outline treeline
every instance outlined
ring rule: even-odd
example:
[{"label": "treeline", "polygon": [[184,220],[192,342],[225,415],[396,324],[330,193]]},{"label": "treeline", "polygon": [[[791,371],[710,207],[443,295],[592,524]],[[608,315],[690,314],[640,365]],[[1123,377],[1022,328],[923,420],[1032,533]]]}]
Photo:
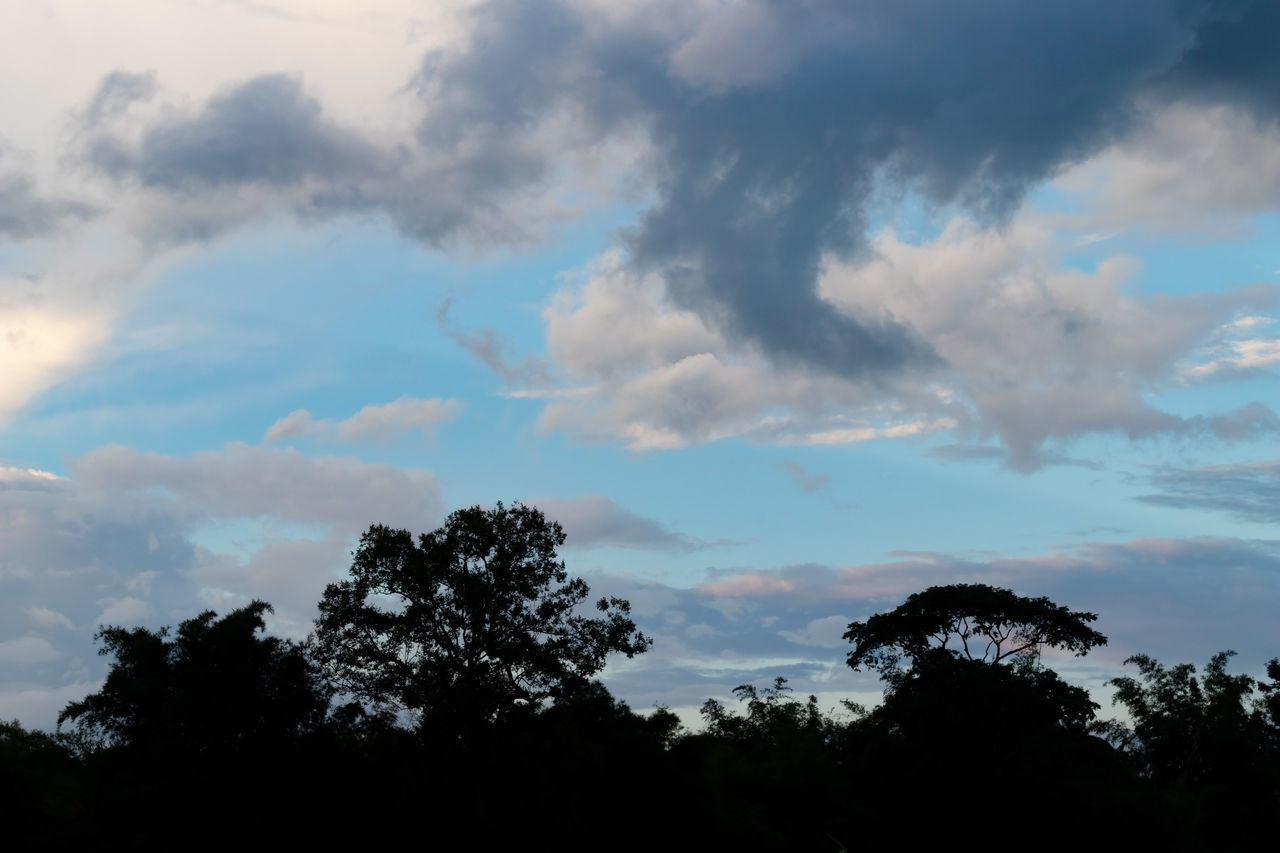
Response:
[{"label": "treeline", "polygon": [[636,714],[593,679],[611,654],[640,655],[650,646],[621,599],[602,599],[585,615],[588,589],[556,557],[565,534],[534,508],[499,506],[458,511],[438,530],[418,537],[375,525],[360,541],[349,579],[325,589],[314,634],[301,644],[265,635],[266,602],[184,621],[175,631],[106,627],[96,636],[113,665],[100,691],[65,707],[55,734],[0,723],[0,793],[6,850],[146,850],[235,846],[240,849],[402,846],[527,850],[850,850],[938,843],[962,850],[1012,843],[1043,849],[1134,847],[1177,850],[1274,850],[1280,837],[1280,661],[1272,660],[1265,681],[1227,672],[1229,653],[1217,654],[1202,671],[1135,656],[1132,673],[1112,682],[1132,725],[1098,719],[1099,706],[1040,662],[1044,648],[1083,654],[1107,640],[1091,627],[1097,616],[983,585],[938,586],[911,596],[899,608],[849,625],[849,666],[881,674],[885,701],[871,711],[849,703],[833,710],[791,693],[782,679],[703,705],[704,728],[689,733],[668,709]]}]

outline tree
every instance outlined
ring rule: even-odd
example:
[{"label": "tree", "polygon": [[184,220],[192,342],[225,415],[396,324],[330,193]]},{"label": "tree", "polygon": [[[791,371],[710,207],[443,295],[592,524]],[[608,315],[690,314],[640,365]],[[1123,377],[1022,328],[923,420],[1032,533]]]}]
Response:
[{"label": "tree", "polygon": [[58,718],[59,727],[71,720],[84,741],[102,746],[124,746],[172,756],[174,752],[190,756],[273,746],[324,723],[331,693],[301,647],[282,638],[257,636],[265,629],[264,614],[273,610],[265,601],[255,601],[220,618],[211,610],[183,622],[171,639],[168,627],[155,632],[142,628],[103,627],[94,637],[102,644],[99,653],[116,657],[101,691],[67,705]]},{"label": "tree", "polygon": [[[306,760],[323,733],[332,691],[303,648],[288,640],[264,635],[268,603],[257,601],[219,617],[211,610],[180,623],[176,631],[104,627],[97,633],[101,654],[115,657],[101,690],[80,701],[69,703],[59,716],[59,728],[70,722],[86,768],[96,826],[122,849],[158,849],[200,822],[202,846],[231,845],[251,835],[269,847],[268,838],[297,835],[296,813],[306,807],[315,773]],[[207,821],[209,815],[235,816],[233,820]]]},{"label": "tree", "polygon": [[[1072,611],[1045,598],[1030,598],[980,583],[933,587],[914,594],[895,609],[851,624],[845,638],[855,645],[847,659],[851,668],[876,670],[886,684],[885,701],[859,725],[867,737],[864,773],[876,781],[875,790],[861,793],[893,810],[897,803],[914,803],[922,791],[967,781],[1000,803],[1000,793],[1032,791],[1097,815],[1090,799],[1100,780],[1110,778],[1114,755],[1107,745],[1087,732],[1097,706],[1083,688],[1068,684],[1039,662],[1046,646],[1082,654],[1107,639],[1089,626],[1097,614]],[[964,797],[940,797],[930,805],[935,825],[920,830],[926,838],[934,831],[952,837],[990,830],[991,811]],[[1030,836],[1041,815],[1004,808],[999,819],[1006,837]]]},{"label": "tree", "polygon": [[[1122,724],[1111,723],[1112,730],[1154,788],[1169,798],[1170,806],[1192,817],[1192,830],[1206,837],[1205,849],[1272,849],[1275,845],[1274,820],[1280,805],[1280,746],[1275,739],[1267,703],[1274,686],[1245,675],[1228,673],[1226,667],[1234,652],[1225,651],[1214,654],[1200,676],[1190,663],[1167,668],[1147,655],[1134,655],[1124,662],[1138,667],[1138,677],[1121,676],[1108,682],[1117,689],[1112,702],[1125,705],[1133,725],[1130,735]],[[1275,660],[1267,668],[1268,678],[1280,676]]]},{"label": "tree", "polygon": [[1257,768],[1259,754],[1265,745],[1266,717],[1263,704],[1254,698],[1255,680],[1247,675],[1231,675],[1225,667],[1235,652],[1228,650],[1215,654],[1205,668],[1203,677],[1197,677],[1195,666],[1186,663],[1167,668],[1143,653],[1129,657],[1124,663],[1137,666],[1140,678],[1121,676],[1107,682],[1117,688],[1112,703],[1125,705],[1132,721],[1134,738],[1128,745],[1141,762],[1145,773],[1158,781],[1200,785],[1210,781],[1224,783],[1236,779],[1249,768]]},{"label": "tree", "polygon": [[865,622],[852,622],[843,637],[855,644],[846,661],[856,671],[863,667],[879,672],[890,684],[901,674],[900,661],[906,656],[915,666],[927,658],[948,658],[991,663],[1036,662],[1045,646],[1071,651],[1080,656],[1108,639],[1088,626],[1097,619],[1097,614],[1066,609],[1045,597],[1033,598],[1021,597],[1009,590],[981,584],[958,584],[935,587],[910,595],[904,603],[888,613],[874,615]]},{"label": "tree", "polygon": [[533,506],[499,504],[491,510],[476,506],[452,513],[441,528],[419,536],[416,544],[409,532],[376,525],[367,529],[355,553],[349,580],[328,585],[321,600],[311,647],[342,688],[375,705],[389,705],[418,714],[422,723],[450,718],[465,727],[494,720],[520,706],[535,706],[580,684],[602,669],[609,654],[618,651],[629,657],[645,651],[650,643],[629,617],[630,603],[612,596],[596,602],[600,616],[592,618],[578,612],[590,589],[581,578],[570,579],[556,549],[566,541],[562,528]]}]

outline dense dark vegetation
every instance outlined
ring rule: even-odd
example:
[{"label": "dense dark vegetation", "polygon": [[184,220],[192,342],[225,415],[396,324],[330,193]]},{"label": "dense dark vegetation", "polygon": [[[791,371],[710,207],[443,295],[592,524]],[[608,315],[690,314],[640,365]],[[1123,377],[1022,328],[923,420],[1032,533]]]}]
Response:
[{"label": "dense dark vegetation", "polygon": [[833,710],[791,694],[782,678],[765,687],[740,686],[730,704],[707,700],[702,731],[690,734],[667,709],[637,714],[593,679],[611,653],[641,654],[649,645],[621,599],[600,599],[593,615],[582,611],[589,591],[556,557],[565,534],[533,508],[499,506],[455,512],[441,529],[418,537],[375,525],[362,539],[348,580],[325,589],[314,635],[303,645],[265,635],[264,601],[225,614],[203,613],[170,631],[106,627],[97,636],[113,667],[100,691],[65,707],[55,735],[0,723],[0,790],[7,850],[147,850],[235,845],[239,849],[403,846],[529,850],[850,850],[940,842],[955,850],[1014,843],[1044,849],[1088,846],[1186,850],[1274,850],[1280,809],[1280,661],[1272,660],[1265,681],[1228,673],[1229,651],[1214,656],[1202,674],[1185,664],[1168,668],[1145,656],[1130,658],[1134,673],[1112,681],[1132,725],[1099,721],[1091,697],[1041,663],[1045,648],[1082,655],[1107,640],[1090,626],[1097,616],[982,585],[938,586],[913,595],[894,610],[849,625],[849,666],[880,673],[886,700],[870,712],[850,703]]}]

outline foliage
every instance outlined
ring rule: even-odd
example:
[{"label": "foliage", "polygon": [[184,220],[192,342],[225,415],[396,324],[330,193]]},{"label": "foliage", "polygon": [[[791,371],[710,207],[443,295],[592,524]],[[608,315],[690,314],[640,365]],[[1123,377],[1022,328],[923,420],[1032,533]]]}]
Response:
[{"label": "foliage", "polygon": [[1233,651],[1215,653],[1199,678],[1195,666],[1186,663],[1167,668],[1147,655],[1134,655],[1124,662],[1138,667],[1139,679],[1123,675],[1108,682],[1117,689],[1112,703],[1124,704],[1133,722],[1132,750],[1140,759],[1145,773],[1156,779],[1190,784],[1225,778],[1240,769],[1235,765],[1252,762],[1248,754],[1262,743],[1266,721],[1262,704],[1255,701],[1254,689],[1257,684],[1251,676],[1230,674],[1225,669]]},{"label": "foliage", "polygon": [[142,628],[104,627],[96,634],[101,654],[116,657],[101,691],[67,705],[58,718],[59,728],[70,720],[83,740],[101,746],[128,746],[186,753],[224,752],[288,738],[322,724],[331,694],[300,647],[282,638],[257,636],[266,629],[263,614],[272,611],[269,604],[257,600],[220,618],[211,610],[181,623],[171,640],[168,627],[155,632]]},{"label": "foliage", "polygon": [[1083,654],[1093,647],[1106,644],[1106,637],[1087,625],[1098,618],[1093,612],[1072,611],[1045,598],[1023,598],[1009,590],[975,583],[932,587],[909,596],[905,602],[890,612],[874,615],[864,622],[852,622],[843,637],[855,645],[846,661],[855,671],[864,667],[878,672],[891,683],[901,674],[900,663],[904,657],[917,664],[934,649],[951,658],[995,663],[1037,659],[1045,646]]},{"label": "foliage", "polygon": [[595,606],[602,615],[592,618],[577,612],[590,590],[581,578],[570,579],[555,550],[566,540],[562,528],[531,506],[498,504],[493,510],[475,506],[452,513],[441,528],[419,536],[416,544],[409,532],[374,524],[362,537],[347,581],[329,585],[321,599],[312,648],[342,688],[374,705],[389,705],[440,721],[445,715],[466,723],[490,721],[518,707],[538,704],[574,688],[601,670],[609,653],[620,652],[630,657],[646,650],[650,643],[629,617],[630,603],[618,598],[600,599]]},{"label": "foliage", "polygon": [[[1123,745],[1154,789],[1164,794],[1173,808],[1194,815],[1195,830],[1204,834],[1216,849],[1274,849],[1273,819],[1280,810],[1280,745],[1273,720],[1275,684],[1260,683],[1248,675],[1227,673],[1226,667],[1234,652],[1224,651],[1214,655],[1199,676],[1194,666],[1186,663],[1167,668],[1145,654],[1132,656],[1124,662],[1138,667],[1138,677],[1122,676],[1109,682],[1117,689],[1113,701],[1126,707],[1132,720],[1132,732]],[[1280,677],[1280,667],[1274,660],[1267,668],[1268,678]]]},{"label": "foliage", "polygon": [[[811,694],[804,703],[788,695],[791,691],[783,677],[776,677],[772,686],[759,689],[749,684],[740,685],[732,691],[740,702],[746,702],[746,715],[741,716],[728,711],[722,703],[714,699],[708,699],[703,705],[700,712],[706,724],[707,733],[716,738],[744,744],[773,745],[805,732],[824,740],[839,724],[823,714],[817,703],[817,697]],[[861,715],[862,709],[858,706],[848,702],[845,707],[852,713]]]}]

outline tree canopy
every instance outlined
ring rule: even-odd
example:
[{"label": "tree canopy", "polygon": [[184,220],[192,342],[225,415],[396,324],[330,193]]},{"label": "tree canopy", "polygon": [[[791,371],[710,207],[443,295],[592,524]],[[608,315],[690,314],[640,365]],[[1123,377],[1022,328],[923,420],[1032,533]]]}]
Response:
[{"label": "tree canopy", "polygon": [[154,632],[144,628],[104,627],[97,634],[101,654],[116,657],[101,691],[67,705],[58,718],[59,726],[71,720],[79,734],[90,742],[173,751],[227,751],[251,743],[276,742],[323,723],[331,694],[301,648],[286,639],[258,635],[265,630],[264,614],[273,610],[266,602],[256,601],[219,618],[210,610],[181,623],[173,637],[167,627]]},{"label": "tree canopy", "polygon": [[600,616],[586,616],[578,609],[590,592],[582,578],[570,578],[556,551],[566,540],[562,528],[533,506],[498,504],[492,509],[475,506],[452,513],[441,528],[414,539],[408,531],[374,525],[364,534],[355,553],[349,580],[329,585],[321,598],[312,648],[341,688],[375,705],[389,705],[427,717],[454,715],[469,721],[491,720],[518,706],[537,704],[585,681],[602,669],[610,652],[631,656],[646,651],[651,641],[636,629],[627,600],[603,597],[594,604]]},{"label": "tree canopy", "polygon": [[846,660],[852,669],[868,668],[891,680],[904,656],[914,664],[931,655],[992,663],[1023,660],[1035,662],[1045,646],[1071,651],[1078,656],[1107,641],[1106,637],[1088,626],[1097,619],[1097,614],[1070,610],[1045,598],[1020,597],[1010,590],[981,584],[957,584],[932,587],[909,596],[905,602],[891,611],[871,616],[866,622],[852,622],[843,637],[855,645]]}]

